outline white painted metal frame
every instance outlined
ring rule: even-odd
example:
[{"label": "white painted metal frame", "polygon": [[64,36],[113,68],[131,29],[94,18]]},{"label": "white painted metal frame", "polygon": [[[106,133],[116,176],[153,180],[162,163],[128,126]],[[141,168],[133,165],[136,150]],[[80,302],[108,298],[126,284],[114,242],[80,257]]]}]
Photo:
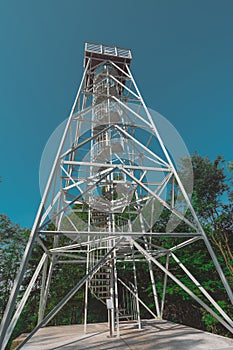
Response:
[{"label": "white painted metal frame", "polygon": [[[40,306],[38,313],[38,324],[22,345],[41,327],[47,324],[81,287],[85,284],[84,318],[84,332],[87,332],[88,293],[89,281],[105,263],[111,260],[112,267],[111,280],[111,295],[115,307],[111,312],[113,328],[110,333],[120,335],[118,289],[118,281],[135,296],[138,313],[138,323],[140,328],[140,302],[155,318],[162,318],[165,302],[167,279],[169,277],[182,288],[232,333],[233,325],[229,317],[178,258],[174,252],[201,239],[204,241],[231,302],[233,303],[233,294],[214,252],[198,219],[183,185],[150,113],[141,95],[130,70],[131,50],[92,43],[86,43],[85,48],[84,71],[78,91],[53,164],[25,251],[1,325],[0,345],[2,350],[6,347],[15,325],[41,270],[43,269]],[[45,317],[47,299],[54,267],[58,263],[85,263],[86,274],[50,313]],[[187,232],[157,232],[154,228],[153,216],[156,202],[187,225]],[[140,299],[140,286],[137,281],[137,263],[143,260],[148,261],[149,271],[154,299],[156,314]],[[15,312],[16,303],[35,241],[38,241],[44,253]],[[171,273],[169,269],[169,261],[172,257],[184,272],[199,289],[211,305],[220,313],[221,317]],[[117,263],[131,262],[133,267],[133,281],[136,293],[118,276]],[[153,244],[152,237],[179,237],[188,239],[168,249]],[[163,291],[160,302],[156,287],[156,278],[153,272],[153,263],[164,272]],[[175,205],[175,198],[177,191],[181,193],[192,217],[191,222]],[[116,186],[122,187],[123,199],[114,198]],[[160,181],[146,179],[151,173],[163,176]],[[171,200],[163,197],[163,193],[171,184]],[[46,246],[46,237],[54,236],[53,248]],[[160,154],[151,146],[153,138],[161,148]],[[120,244],[123,240],[126,245],[127,254],[120,253]],[[166,263],[164,267],[157,259],[166,255]],[[136,133],[140,129],[146,139],[139,139]],[[150,216],[146,217],[143,209],[147,206],[150,210]],[[60,237],[67,237],[67,244],[60,243]],[[121,213],[127,213],[127,219],[121,218]],[[122,156],[121,146],[126,150]],[[93,251],[99,259],[93,258]],[[86,218],[82,221],[81,214]],[[99,150],[95,155],[95,148]]]}]

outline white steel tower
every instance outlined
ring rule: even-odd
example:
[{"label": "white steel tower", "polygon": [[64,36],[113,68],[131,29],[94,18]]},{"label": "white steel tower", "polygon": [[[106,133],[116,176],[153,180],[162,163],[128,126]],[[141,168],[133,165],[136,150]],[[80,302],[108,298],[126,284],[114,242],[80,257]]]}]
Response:
[{"label": "white steel tower", "polygon": [[[75,294],[81,287],[85,288],[84,317],[84,331],[87,331],[88,292],[90,292],[108,308],[110,335],[119,335],[121,321],[134,322],[141,328],[141,311],[144,307],[154,318],[162,318],[168,277],[175,282],[230,331],[233,332],[233,323],[230,318],[191,272],[187,269],[178,256],[182,248],[189,246],[195,247],[197,241],[202,240],[210,255],[231,303],[233,302],[232,292],[212,248],[191,204],[186,188],[178,173],[171,155],[166,146],[166,138],[162,139],[155,121],[144,102],[130,70],[131,50],[91,43],[85,43],[85,52],[83,77],[68,120],[62,136],[25,252],[1,325],[1,350],[5,349],[21,312],[40,273],[42,274],[41,296],[38,314],[38,324],[20,347],[41,327],[45,326]],[[73,289],[47,314],[46,307],[54,266],[68,263],[85,265],[85,273],[79,281],[75,281]],[[142,262],[147,263],[154,304],[154,310],[150,309],[141,298],[140,282],[138,278],[137,269]],[[39,244],[43,251],[41,259],[23,296],[19,300],[18,296],[34,244]],[[169,269],[169,259],[173,259],[198,290],[196,294],[175,275]],[[157,280],[153,266],[163,275],[163,294],[158,296],[156,285]],[[126,265],[131,271],[131,279],[123,280],[122,273]],[[158,227],[158,222],[165,211],[167,220],[162,229]],[[180,242],[174,245],[174,238],[179,238]],[[183,230],[177,228],[180,223]],[[54,239],[51,247],[51,235]]]}]

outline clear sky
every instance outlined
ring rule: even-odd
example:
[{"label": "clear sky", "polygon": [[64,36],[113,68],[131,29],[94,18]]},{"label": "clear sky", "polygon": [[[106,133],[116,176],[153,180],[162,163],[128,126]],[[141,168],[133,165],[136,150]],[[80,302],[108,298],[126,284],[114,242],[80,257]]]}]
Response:
[{"label": "clear sky", "polygon": [[68,115],[81,79],[83,68],[83,58],[84,42],[88,41],[131,48],[133,56],[132,71],[147,105],[165,116],[177,129],[183,138],[191,154],[196,150],[202,156],[208,155],[212,159],[222,153],[228,161],[232,158],[233,102],[233,0],[227,0],[119,0],[115,1],[105,0],[0,0],[0,161],[0,175],[2,179],[0,186],[0,212],[8,215],[15,222],[25,227],[31,227],[40,201],[38,178],[39,164],[43,149],[51,133]]}]

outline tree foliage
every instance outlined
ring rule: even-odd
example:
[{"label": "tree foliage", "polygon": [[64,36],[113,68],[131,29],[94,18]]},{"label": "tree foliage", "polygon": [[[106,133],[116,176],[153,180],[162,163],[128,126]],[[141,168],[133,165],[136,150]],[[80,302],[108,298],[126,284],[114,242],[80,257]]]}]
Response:
[{"label": "tree foliage", "polygon": [[2,214],[0,216],[0,254],[1,258],[0,271],[0,283],[1,287],[0,300],[0,317],[2,317],[4,311],[6,306],[10,291],[12,288],[13,284],[25,246],[28,235],[28,230],[21,229],[19,225],[13,224],[10,219],[6,215]]},{"label": "tree foliage", "polygon": [[224,263],[227,267],[231,283],[233,280],[233,241],[232,237],[233,233],[233,205],[232,200],[233,196],[232,181],[232,173],[229,174],[227,165],[222,156],[218,156],[212,163],[208,157],[203,158],[194,153],[193,159],[194,179],[195,179],[194,184],[193,205],[198,215],[214,246],[220,251],[221,255],[224,259]]}]

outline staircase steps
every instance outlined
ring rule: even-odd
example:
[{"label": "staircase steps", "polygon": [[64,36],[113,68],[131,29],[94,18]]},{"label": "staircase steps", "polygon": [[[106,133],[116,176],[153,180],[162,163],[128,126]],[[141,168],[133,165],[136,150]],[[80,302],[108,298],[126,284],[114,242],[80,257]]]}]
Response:
[{"label": "staircase steps", "polygon": [[[135,292],[134,285],[128,280],[128,290],[122,283],[118,282],[118,296],[119,306],[118,310],[114,310],[115,320],[115,330],[121,324],[139,324],[138,313],[136,305],[136,301],[135,296],[129,291],[129,287],[133,293]],[[89,289],[92,295],[101,302],[106,305],[107,303],[107,299],[113,299],[114,297],[112,289],[115,286],[111,284],[112,270],[112,260],[108,259],[99,269],[89,280]],[[98,249],[93,249],[90,258],[90,267],[96,263],[103,255],[108,248],[105,248],[101,245]],[[117,249],[117,254],[122,256],[132,254],[132,251],[130,245],[124,242]],[[115,301],[112,302],[115,304]]]},{"label": "staircase steps", "polygon": [[100,268],[92,277],[89,282],[89,288],[93,296],[94,296],[98,299],[104,303],[106,303],[106,299],[109,299],[111,296],[110,291],[110,287],[111,269],[109,265],[109,262],[108,262]]}]

